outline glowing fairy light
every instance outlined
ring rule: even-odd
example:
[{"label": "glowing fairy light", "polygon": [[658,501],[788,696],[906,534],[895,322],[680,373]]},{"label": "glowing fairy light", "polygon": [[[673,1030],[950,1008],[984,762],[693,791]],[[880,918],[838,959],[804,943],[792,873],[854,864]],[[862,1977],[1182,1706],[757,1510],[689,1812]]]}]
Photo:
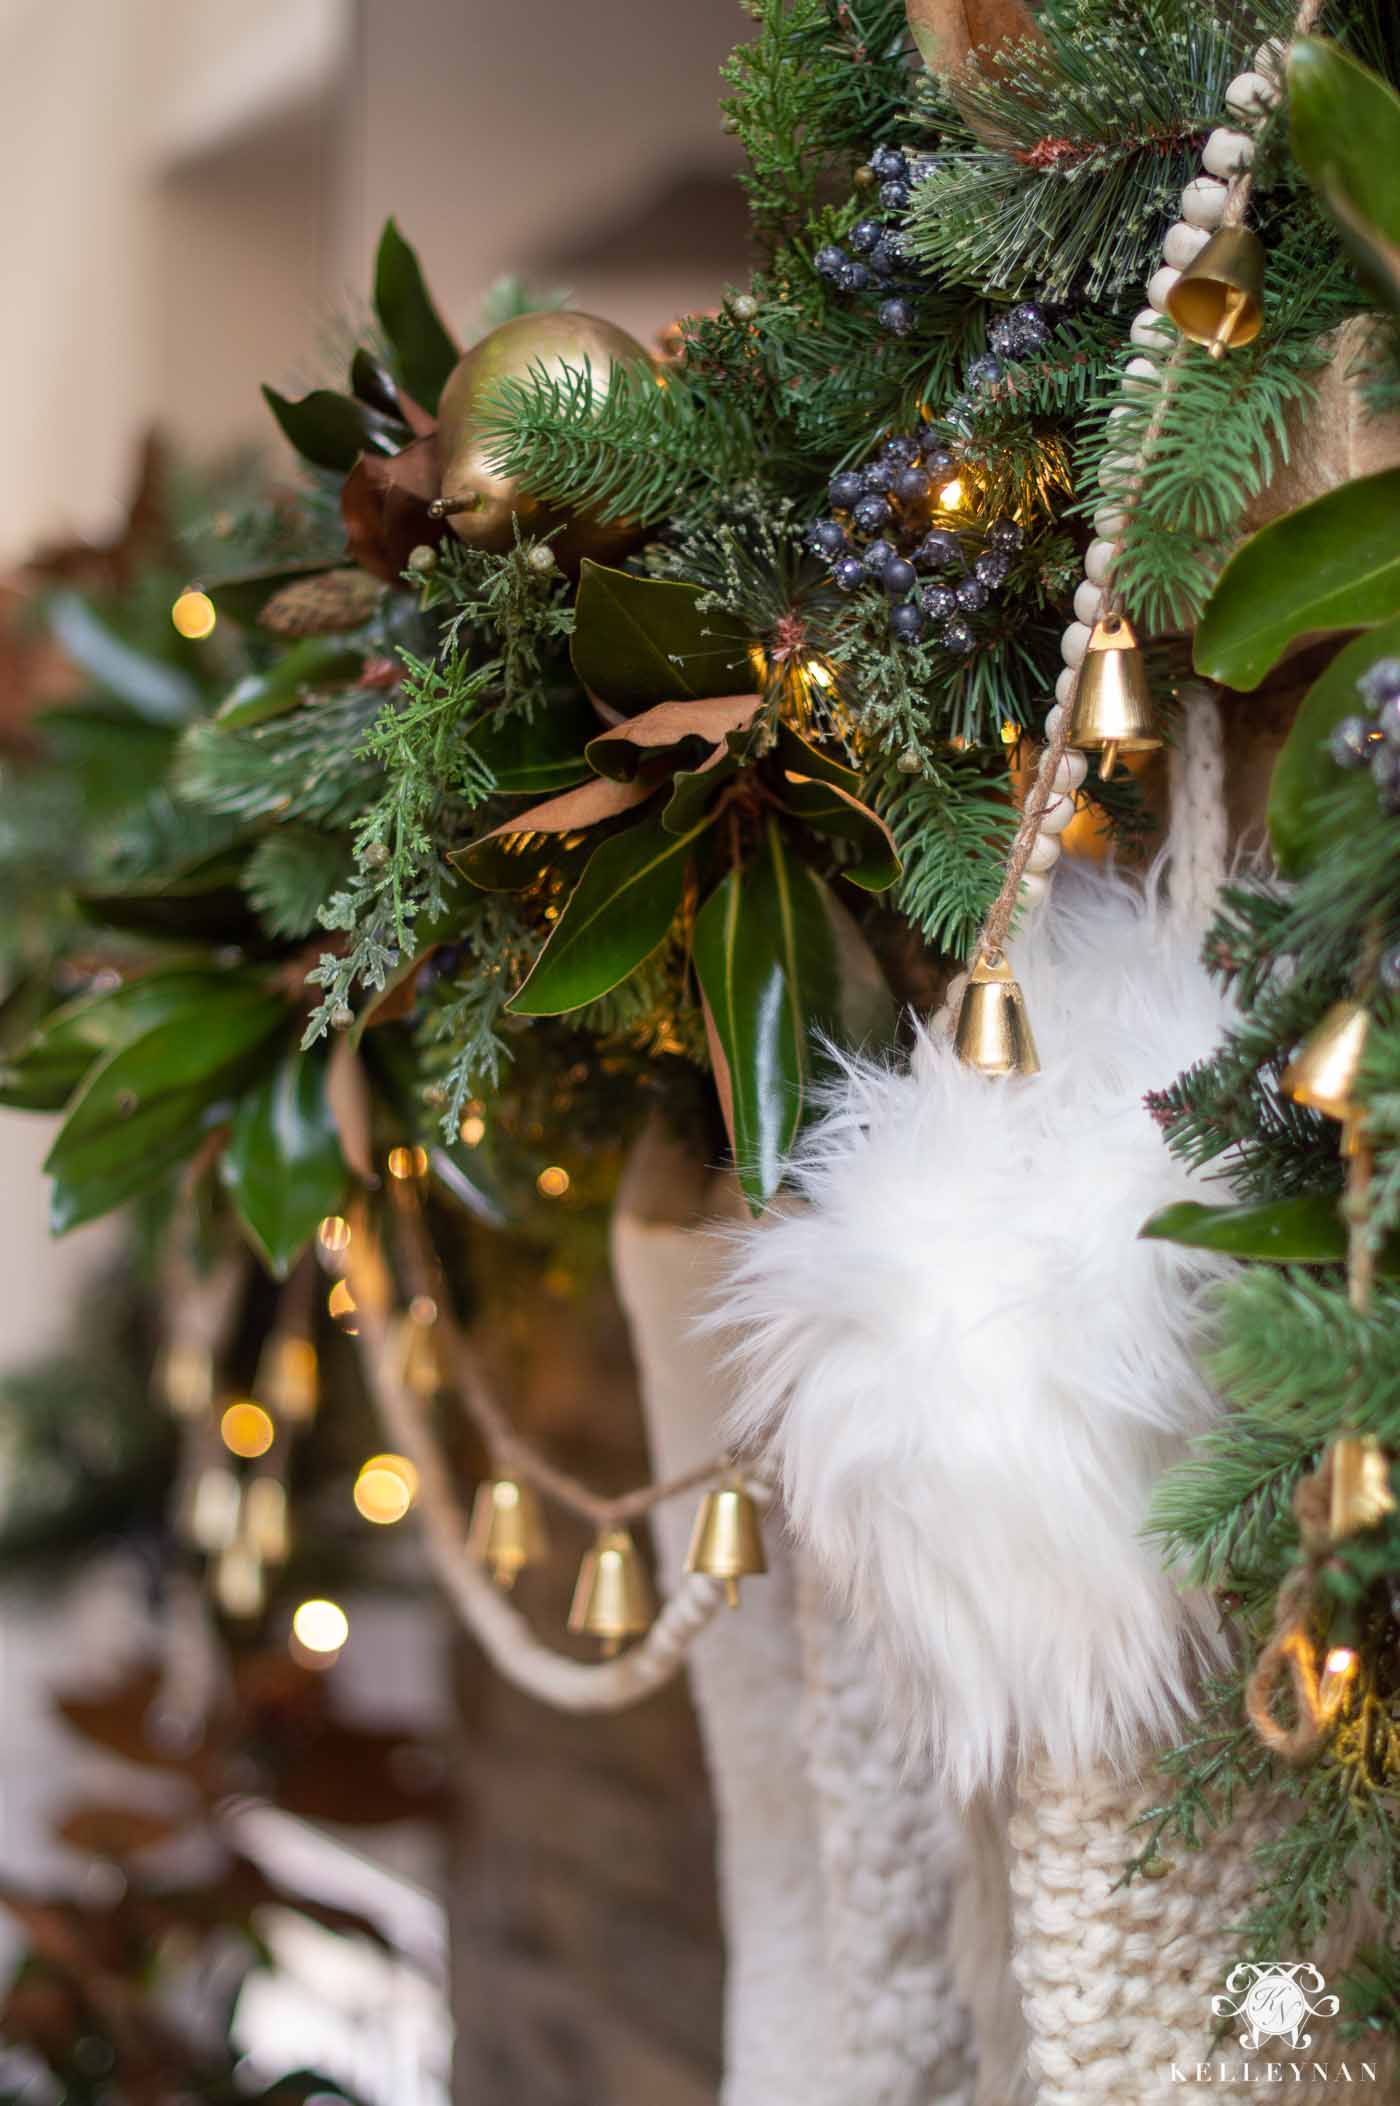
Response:
[{"label": "glowing fairy light", "polygon": [[239,1400],[230,1404],[223,1412],[220,1423],[220,1436],[226,1448],[241,1459],[252,1459],[267,1453],[276,1437],[273,1419],[264,1408],[252,1400]]},{"label": "glowing fairy light", "polygon": [[961,480],[955,478],[939,490],[939,503],[942,508],[948,510],[958,509],[964,502],[964,490]]},{"label": "glowing fairy light", "polygon": [[197,641],[207,638],[216,627],[217,613],[214,604],[207,594],[195,588],[189,588],[179,594],[171,608],[171,621],[177,632],[184,638]]},{"label": "glowing fairy light", "polygon": [[302,1602],[293,1614],[292,1631],[298,1646],[318,1664],[328,1664],[344,1648],[349,1636],[349,1620],[342,1608],[330,1600],[314,1598]]}]

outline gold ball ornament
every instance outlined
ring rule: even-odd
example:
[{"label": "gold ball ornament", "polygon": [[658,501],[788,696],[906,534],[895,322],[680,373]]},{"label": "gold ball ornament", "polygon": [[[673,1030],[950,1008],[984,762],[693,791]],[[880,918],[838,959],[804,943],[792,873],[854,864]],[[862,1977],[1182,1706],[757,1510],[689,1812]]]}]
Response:
[{"label": "gold ball ornament", "polygon": [[463,356],[443,387],[438,412],[440,492],[452,531],[468,546],[499,554],[513,547],[515,521],[534,536],[564,528],[550,544],[559,563],[572,567],[586,556],[604,562],[625,552],[639,538],[636,523],[554,509],[531,497],[515,479],[492,470],[482,439],[483,406],[503,380],[527,380],[537,369],[554,378],[589,367],[595,404],[606,398],[613,365],[653,364],[642,345],[620,328],[596,317],[574,311],[549,311],[517,317],[498,326]]}]

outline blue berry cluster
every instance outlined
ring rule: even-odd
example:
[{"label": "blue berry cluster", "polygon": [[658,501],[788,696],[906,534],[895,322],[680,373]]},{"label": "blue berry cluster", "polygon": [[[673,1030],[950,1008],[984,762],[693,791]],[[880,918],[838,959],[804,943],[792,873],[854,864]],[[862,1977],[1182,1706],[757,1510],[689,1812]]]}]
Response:
[{"label": "blue berry cluster", "polygon": [[1338,765],[1348,769],[1369,768],[1383,810],[1400,814],[1400,658],[1391,657],[1376,662],[1357,683],[1367,712],[1342,719],[1331,734],[1331,752]]},{"label": "blue berry cluster", "polygon": [[900,224],[907,210],[919,171],[902,150],[883,145],[871,156],[869,166],[877,182],[879,201],[888,217],[864,216],[850,228],[844,247],[832,243],[818,250],[813,260],[816,270],[844,293],[855,294],[874,291],[879,295],[878,322],[891,335],[906,336],[914,329],[918,267],[907,248]]},{"label": "blue berry cluster", "polygon": [[993,323],[988,333],[988,350],[972,359],[965,370],[963,390],[947,404],[943,415],[957,430],[970,431],[975,411],[975,396],[979,390],[994,388],[1004,378],[1007,362],[1022,362],[1040,355],[1049,340],[1052,324],[1041,304],[1030,300],[1020,304]]},{"label": "blue berry cluster", "polygon": [[954,458],[927,424],[917,432],[893,436],[864,468],[839,471],[827,487],[833,515],[815,521],[806,534],[809,547],[830,565],[834,584],[847,595],[877,586],[890,601],[889,628],[895,640],[913,644],[928,635],[945,649],[959,655],[972,651],[976,638],[968,617],[980,613],[1005,582],[1024,535],[1009,517],[963,533],[933,524],[940,489],[956,471]]}]

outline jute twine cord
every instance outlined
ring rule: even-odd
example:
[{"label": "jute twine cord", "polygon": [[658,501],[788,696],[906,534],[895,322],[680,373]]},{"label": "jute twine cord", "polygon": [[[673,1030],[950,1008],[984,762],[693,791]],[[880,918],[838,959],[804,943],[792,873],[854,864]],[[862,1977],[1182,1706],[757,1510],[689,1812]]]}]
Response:
[{"label": "jute twine cord", "polygon": [[499,1672],[517,1688],[557,1709],[578,1714],[624,1710],[644,1698],[678,1673],[695,1639],[725,1604],[723,1583],[703,1575],[687,1575],[639,1643],[615,1659],[592,1664],[572,1659],[547,1646],[468,1554],[468,1521],[421,1399],[409,1391],[400,1374],[387,1271],[363,1220],[355,1224],[349,1277],[357,1305],[357,1344],[366,1385],[390,1441],[413,1464],[418,1476],[417,1504],[429,1558],[446,1600]]}]

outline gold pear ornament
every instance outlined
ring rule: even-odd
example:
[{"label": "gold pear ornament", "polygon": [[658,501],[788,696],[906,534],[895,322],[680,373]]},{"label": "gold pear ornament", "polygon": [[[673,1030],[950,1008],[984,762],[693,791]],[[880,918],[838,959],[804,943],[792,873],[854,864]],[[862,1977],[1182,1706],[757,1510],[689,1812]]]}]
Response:
[{"label": "gold pear ornament", "polygon": [[1179,276],[1167,296],[1167,312],[1185,336],[1207,348],[1212,359],[1219,360],[1230,350],[1252,343],[1261,330],[1265,251],[1256,234],[1242,225],[1221,226]]},{"label": "gold pear ornament", "polygon": [[509,1590],[524,1567],[541,1561],[547,1553],[548,1539],[537,1495],[529,1484],[507,1475],[481,1482],[476,1493],[468,1537],[468,1552],[474,1561],[486,1567],[499,1587]]},{"label": "gold pear ornament", "polygon": [[730,1608],[738,1608],[740,1579],[767,1573],[767,1565],[756,1503],[740,1483],[734,1481],[706,1492],[697,1515],[685,1563],[685,1571],[722,1579]]},{"label": "gold pear ornament", "polygon": [[616,368],[655,374],[654,364],[640,343],[615,325],[585,313],[563,310],[526,314],[499,325],[466,353],[445,382],[437,411],[440,496],[431,508],[466,545],[501,555],[514,547],[515,524],[536,537],[562,529],[549,544],[561,565],[574,568],[584,556],[609,563],[640,538],[635,523],[602,518],[596,512],[555,510],[534,499],[515,478],[501,474],[491,464],[494,446],[487,436],[495,406],[492,397],[504,381],[529,382],[537,376],[589,394],[595,412],[605,400]]},{"label": "gold pear ornament", "polygon": [[1020,987],[1001,951],[981,952],[971,970],[959,1010],[954,1045],[960,1061],[989,1077],[1019,1076],[1030,1077],[1040,1073],[1040,1063]]},{"label": "gold pear ornament", "polygon": [[1068,743],[1076,749],[1100,754],[1099,775],[1106,781],[1113,773],[1120,753],[1152,751],[1162,743],[1156,729],[1144,658],[1133,628],[1125,616],[1109,612],[1094,623],[1072,700]]},{"label": "gold pear ornament", "polygon": [[657,1609],[651,1585],[630,1533],[625,1528],[604,1528],[582,1560],[568,1619],[569,1631],[600,1638],[605,1655],[615,1655],[624,1639],[641,1635],[650,1627]]}]

